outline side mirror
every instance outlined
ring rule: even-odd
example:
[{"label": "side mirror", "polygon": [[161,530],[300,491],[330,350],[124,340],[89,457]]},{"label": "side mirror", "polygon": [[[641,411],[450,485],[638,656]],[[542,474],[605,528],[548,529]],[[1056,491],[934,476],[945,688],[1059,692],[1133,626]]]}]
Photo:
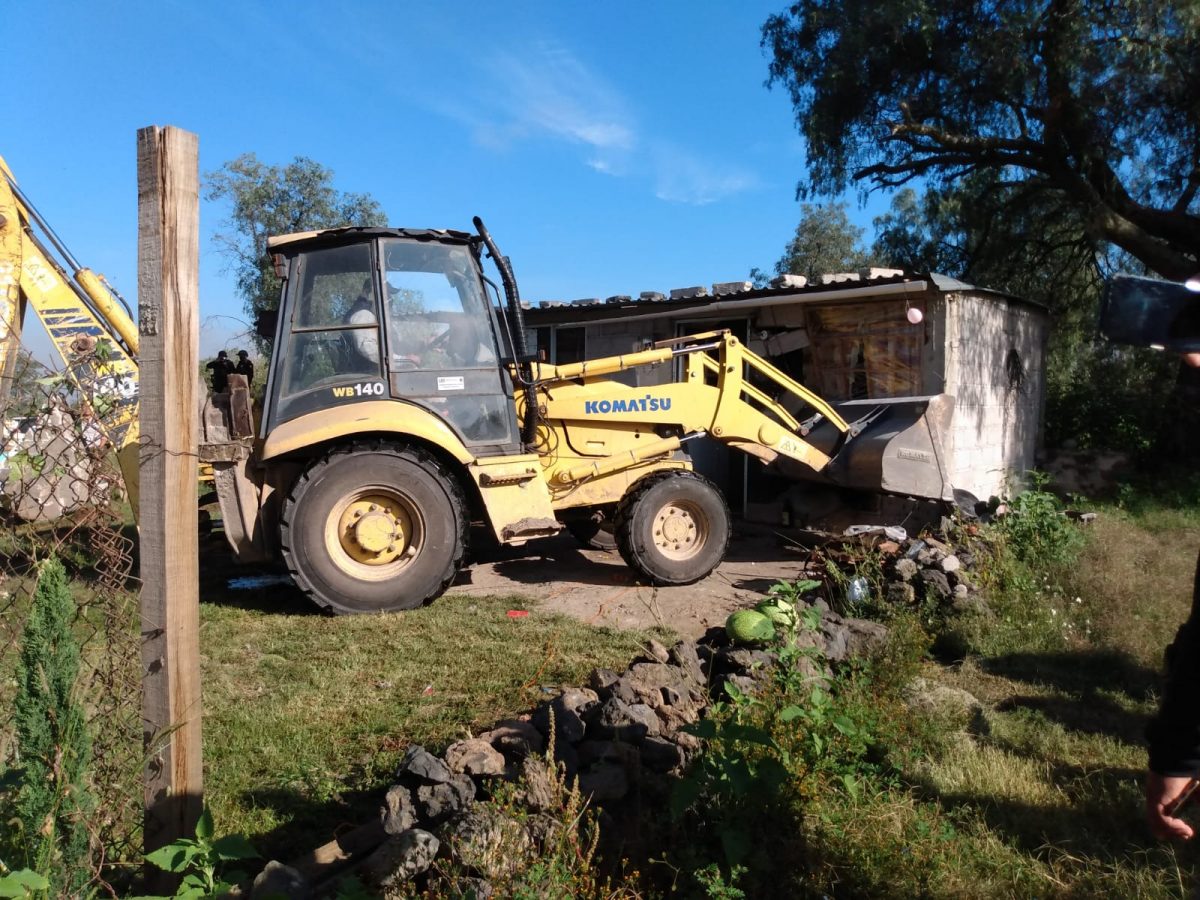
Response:
[{"label": "side mirror", "polygon": [[1101,305],[1100,330],[1105,337],[1117,343],[1183,353],[1200,352],[1200,295],[1181,283],[1117,274],[1107,283]]}]

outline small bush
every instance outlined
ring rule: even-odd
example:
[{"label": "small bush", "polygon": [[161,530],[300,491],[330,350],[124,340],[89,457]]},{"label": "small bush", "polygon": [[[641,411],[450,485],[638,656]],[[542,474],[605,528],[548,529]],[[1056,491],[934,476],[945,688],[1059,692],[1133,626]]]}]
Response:
[{"label": "small bush", "polygon": [[15,701],[19,784],[12,807],[19,827],[14,839],[25,866],[47,878],[56,893],[76,895],[92,878],[91,849],[85,820],[94,803],[85,785],[91,752],[83,708],[76,693],[81,651],[71,628],[76,611],[63,565],[53,556],[42,564],[28,620],[23,633],[18,671],[18,693]]}]

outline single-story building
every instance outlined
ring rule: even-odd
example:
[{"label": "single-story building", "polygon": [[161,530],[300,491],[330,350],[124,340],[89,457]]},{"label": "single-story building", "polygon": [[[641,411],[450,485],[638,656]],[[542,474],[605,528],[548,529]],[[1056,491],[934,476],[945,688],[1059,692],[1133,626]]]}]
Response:
[{"label": "single-story building", "polygon": [[[793,378],[830,401],[950,394],[954,399],[952,422],[943,438],[948,479],[954,487],[983,498],[1004,493],[1010,482],[1032,468],[1039,444],[1044,395],[1044,362],[1049,323],[1046,308],[1005,293],[972,285],[938,274],[867,268],[856,273],[825,275],[811,283],[798,276],[782,276],[763,289],[741,281],[630,296],[527,303],[526,320],[530,344],[556,365],[645,349],[652,342],[724,327]],[[734,511],[758,521],[780,521],[781,489],[777,480],[762,476],[760,463],[711,441],[691,451],[697,469],[722,485]],[[630,370],[617,377],[634,386],[653,386],[679,377],[668,365]]]}]

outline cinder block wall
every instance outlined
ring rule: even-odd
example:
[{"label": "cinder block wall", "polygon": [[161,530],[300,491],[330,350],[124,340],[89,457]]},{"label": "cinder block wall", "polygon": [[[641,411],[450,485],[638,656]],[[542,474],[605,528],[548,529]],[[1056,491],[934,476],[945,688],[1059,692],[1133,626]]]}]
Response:
[{"label": "cinder block wall", "polygon": [[1049,318],[1042,309],[1016,301],[964,292],[943,294],[931,322],[932,331],[945,331],[940,341],[932,338],[927,366],[927,391],[943,390],[957,398],[948,449],[951,483],[982,498],[1011,490],[1034,464],[1044,400],[1044,360]]}]

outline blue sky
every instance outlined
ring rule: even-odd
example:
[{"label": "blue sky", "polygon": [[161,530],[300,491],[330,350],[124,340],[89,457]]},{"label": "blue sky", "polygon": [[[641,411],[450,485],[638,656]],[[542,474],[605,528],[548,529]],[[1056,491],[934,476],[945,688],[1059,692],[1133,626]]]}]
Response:
[{"label": "blue sky", "polygon": [[[529,3],[302,2],[73,2],[6,0],[4,18],[9,76],[0,104],[0,149],[20,183],[82,263],[104,273],[132,301],[136,299],[136,129],[149,125],[177,125],[199,134],[202,175],[245,151],[276,165],[306,155],[333,169],[337,188],[372,193],[395,225],[469,229],[472,215],[480,215],[511,259],[525,299],[572,299],[744,279],[752,266],[771,266],[793,232],[800,211],[793,190],[804,172],[804,154],[785,92],[764,88],[768,63],[759,46],[759,28],[784,2]],[[210,237],[223,226],[225,209],[205,202],[201,209],[201,352],[211,354],[241,328],[242,303]],[[887,201],[875,196],[864,210],[852,202],[852,217],[866,229]]]}]

